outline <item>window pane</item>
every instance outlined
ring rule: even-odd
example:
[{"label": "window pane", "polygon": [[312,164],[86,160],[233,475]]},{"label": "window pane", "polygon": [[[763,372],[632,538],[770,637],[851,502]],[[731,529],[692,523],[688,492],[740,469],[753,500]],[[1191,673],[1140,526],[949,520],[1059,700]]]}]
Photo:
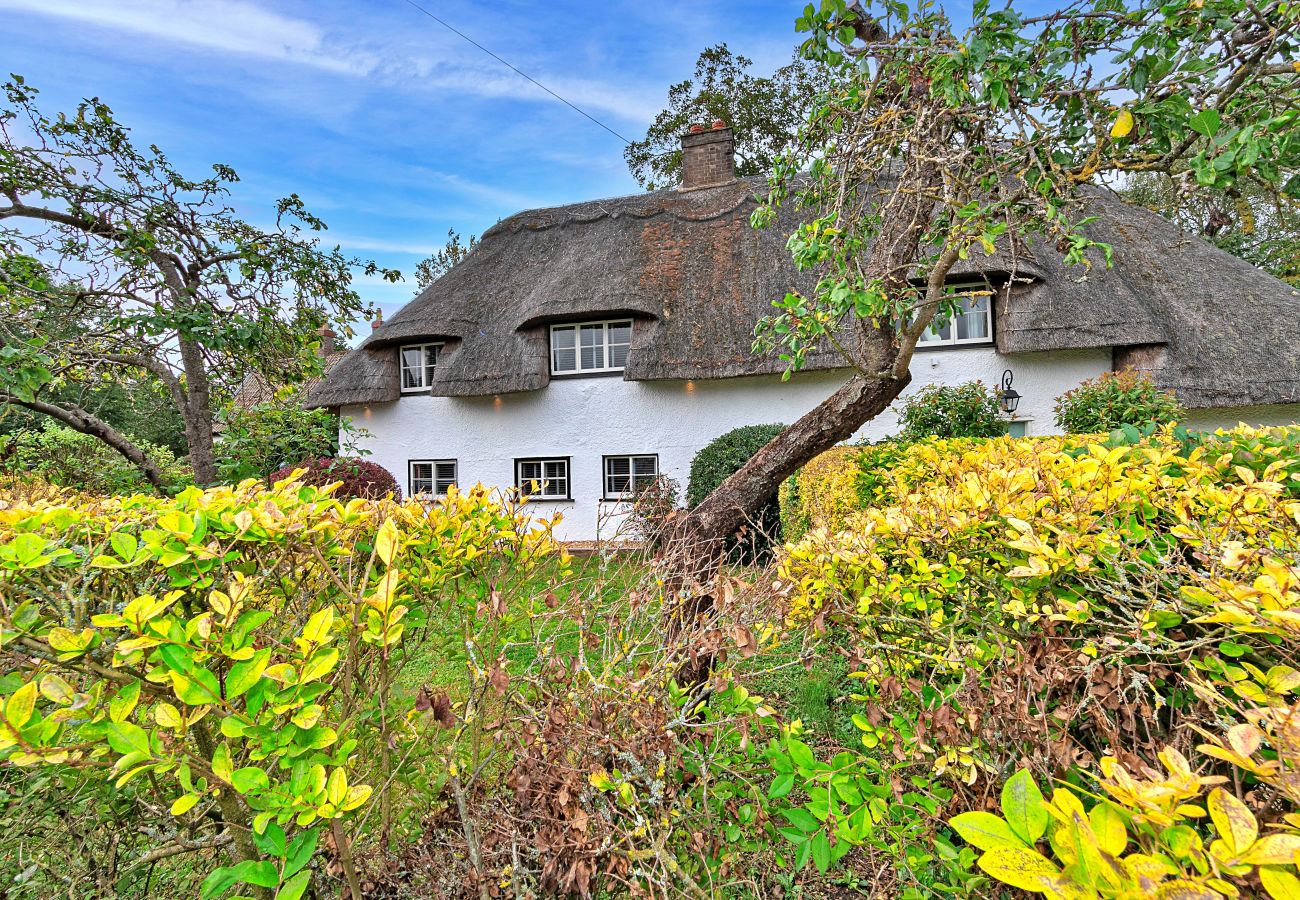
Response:
[{"label": "window pane", "polygon": [[422,348],[418,347],[409,347],[401,349],[402,369],[402,389],[414,389],[422,386],[422,370],[421,366]]},{"label": "window pane", "polygon": [[962,340],[987,339],[989,335],[988,296],[973,297],[963,299],[960,304],[961,311],[956,320],[957,330],[957,339]]},{"label": "window pane", "polygon": [[624,368],[631,337],[631,321],[611,323],[608,327],[609,359],[609,366],[613,368]]},{"label": "window pane", "polygon": [[410,489],[413,494],[429,493],[433,487],[432,472],[432,465],[428,463],[412,463],[410,472],[411,480]]},{"label": "window pane", "polygon": [[631,460],[627,457],[608,457],[606,461],[606,493],[610,495],[623,494],[631,489]]},{"label": "window pane", "polygon": [[552,333],[552,349],[553,355],[552,368],[553,372],[571,372],[577,370],[577,362],[575,346],[576,334],[576,329],[571,326],[553,328]]},{"label": "window pane", "polygon": [[536,461],[519,462],[519,486],[526,494],[541,490],[542,472],[541,462]]},{"label": "window pane", "polygon": [[657,476],[657,456],[640,456],[633,458],[634,469],[633,490],[638,491],[653,483]]},{"label": "window pane", "polygon": [[944,324],[942,328],[938,328],[933,324],[923,332],[918,342],[921,343],[930,343],[947,342],[951,340],[952,326],[951,322]]},{"label": "window pane", "polygon": [[585,325],[581,327],[580,344],[580,369],[585,370],[605,368],[604,331],[604,325]]},{"label": "window pane", "polygon": [[446,494],[449,488],[457,482],[457,463],[453,461],[437,463],[435,467],[435,490],[437,494],[442,495]]}]

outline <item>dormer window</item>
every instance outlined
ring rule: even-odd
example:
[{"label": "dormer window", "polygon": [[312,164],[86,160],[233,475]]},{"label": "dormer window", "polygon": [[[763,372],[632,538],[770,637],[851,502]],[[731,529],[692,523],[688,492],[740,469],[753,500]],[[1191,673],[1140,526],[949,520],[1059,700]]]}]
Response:
[{"label": "dormer window", "polygon": [[401,346],[399,353],[401,372],[401,389],[403,393],[427,391],[431,388],[439,354],[442,344],[438,343],[425,343]]},{"label": "dormer window", "polygon": [[941,326],[934,322],[918,339],[918,349],[958,345],[987,344],[992,342],[992,304],[988,286],[984,282],[950,285],[947,292],[958,296],[957,310],[949,320]]},{"label": "dormer window", "polygon": [[550,329],[551,371],[553,375],[617,372],[624,370],[632,333],[632,320],[623,319],[598,322],[553,325]]}]

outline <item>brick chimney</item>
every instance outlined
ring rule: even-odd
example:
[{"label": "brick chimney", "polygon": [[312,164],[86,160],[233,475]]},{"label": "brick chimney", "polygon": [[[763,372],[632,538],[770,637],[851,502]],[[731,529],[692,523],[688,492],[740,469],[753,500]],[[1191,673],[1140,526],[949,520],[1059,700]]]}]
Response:
[{"label": "brick chimney", "polygon": [[336,351],[338,334],[327,325],[321,327],[316,331],[320,339],[318,354],[323,358],[327,358]]},{"label": "brick chimney", "polygon": [[717,186],[735,181],[734,156],[734,138],[732,130],[719,120],[714,122],[710,129],[696,124],[681,139],[682,161],[682,179],[679,190],[688,191]]}]

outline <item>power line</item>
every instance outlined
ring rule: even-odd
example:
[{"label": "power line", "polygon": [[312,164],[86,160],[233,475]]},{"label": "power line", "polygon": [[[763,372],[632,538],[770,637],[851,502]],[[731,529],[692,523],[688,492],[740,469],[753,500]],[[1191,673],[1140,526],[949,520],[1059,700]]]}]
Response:
[{"label": "power line", "polygon": [[509,62],[412,0],[404,0],[407,4],[427,16],[538,87],[578,113],[627,144],[632,142],[596,118]]}]

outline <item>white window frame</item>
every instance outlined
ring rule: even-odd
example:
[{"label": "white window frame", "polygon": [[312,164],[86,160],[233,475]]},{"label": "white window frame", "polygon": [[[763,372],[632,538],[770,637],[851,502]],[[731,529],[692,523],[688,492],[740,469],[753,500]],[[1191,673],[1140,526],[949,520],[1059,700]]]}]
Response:
[{"label": "white window frame", "polygon": [[[638,479],[643,482],[641,487],[654,483],[660,476],[658,454],[617,454],[604,456],[602,461],[603,487],[603,498],[607,500],[629,500],[635,498],[639,490]],[[654,471],[648,475],[636,473],[636,460],[653,459]],[[628,464],[628,475],[611,474],[610,468],[611,462],[624,459]],[[611,489],[611,481],[615,478],[627,478],[629,482],[629,490],[619,491]]]},{"label": "white window frame", "polygon": [[[993,343],[993,293],[983,293],[981,299],[986,300],[985,319],[987,337],[958,339],[957,321],[959,313],[948,319],[949,337],[924,340],[927,335],[935,334],[936,330],[933,323],[922,334],[916,345],[917,350],[935,349],[960,346],[988,345]],[[988,284],[983,281],[945,285],[945,292],[951,295],[962,295],[973,290],[984,292],[990,292]]]},{"label": "white window frame", "polygon": [[[398,347],[399,363],[399,379],[402,393],[413,393],[430,391],[443,345],[441,342],[423,342],[416,344],[405,344]],[[410,350],[417,350],[421,351],[423,362],[419,369],[420,383],[416,386],[408,387],[406,383],[406,374],[410,370],[405,361],[405,353]],[[434,351],[434,361],[431,366],[427,360],[427,353],[430,348]]]},{"label": "white window frame", "polygon": [[[549,331],[548,351],[550,358],[550,370],[552,375],[580,375],[619,372],[624,371],[625,365],[613,365],[611,359],[610,328],[614,326],[626,326],[630,334],[626,347],[630,350],[633,325],[633,320],[629,318],[607,320],[558,323],[550,326]],[[581,339],[582,328],[601,327],[603,357],[601,366],[591,367],[583,367]],[[574,367],[562,369],[556,366],[556,333],[562,331],[572,331],[573,337]]]},{"label": "white window frame", "polygon": [[[422,459],[408,461],[408,497],[429,496],[445,496],[449,487],[458,483],[458,459]],[[432,490],[416,490],[417,477],[416,466],[429,466],[428,475],[419,477],[419,481],[428,483]],[[440,476],[439,467],[450,467],[450,478],[445,476],[446,468]]]},{"label": "white window frame", "polygon": [[[515,484],[521,495],[533,500],[572,500],[572,468],[571,457],[536,457],[518,458],[514,460]],[[525,479],[521,470],[525,464],[538,464],[541,468],[542,479],[530,477]],[[553,480],[545,477],[546,464],[561,464],[564,468],[564,476],[554,476]],[[538,492],[532,492],[531,486],[533,482],[538,482]],[[564,489],[559,490],[561,483]]]}]

